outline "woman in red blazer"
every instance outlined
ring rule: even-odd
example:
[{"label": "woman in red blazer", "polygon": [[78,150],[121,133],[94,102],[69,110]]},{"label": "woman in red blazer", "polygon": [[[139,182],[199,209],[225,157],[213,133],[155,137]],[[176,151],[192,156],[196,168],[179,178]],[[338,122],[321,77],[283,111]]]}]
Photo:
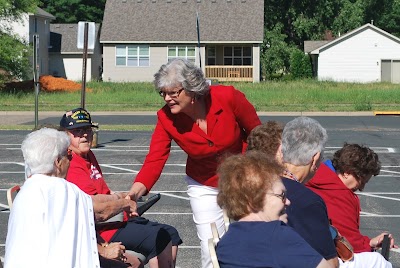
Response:
[{"label": "woman in red blazer", "polygon": [[171,141],[174,140],[188,156],[186,166],[186,180],[188,184],[188,193],[193,213],[193,217],[201,243],[202,255],[202,267],[212,267],[207,244],[208,238],[212,237],[210,223],[216,221],[221,235],[224,231],[222,211],[216,201],[218,181],[216,170],[222,158],[227,155],[243,153],[247,134],[256,126],[261,124],[254,108],[242,93],[231,86],[209,86],[203,74],[202,70],[186,60],[176,59],[162,66],[155,75],[154,84],[160,95],[167,104],[157,112],[158,121],[150,143],[150,150],[140,171],[136,177],[128,197],[135,200],[149,191],[159,178],[170,153]]}]

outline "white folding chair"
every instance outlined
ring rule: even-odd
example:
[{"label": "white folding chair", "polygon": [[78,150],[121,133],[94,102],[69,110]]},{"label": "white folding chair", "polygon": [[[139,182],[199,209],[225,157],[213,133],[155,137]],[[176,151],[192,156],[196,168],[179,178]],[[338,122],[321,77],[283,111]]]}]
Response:
[{"label": "white folding chair", "polygon": [[216,253],[215,248],[215,246],[213,238],[210,238],[208,241],[209,250],[211,258],[212,263],[214,268],[220,268]]},{"label": "white folding chair", "polygon": [[225,232],[228,231],[230,223],[231,222],[229,218],[225,209],[223,209],[223,215],[225,230]]},{"label": "white folding chair", "polygon": [[[213,237],[208,240],[209,251],[210,253],[212,263],[214,268],[220,268],[216,253],[215,248],[220,239],[220,238],[217,227],[215,222],[212,223],[210,223],[212,234]],[[229,217],[227,215],[226,210],[223,210],[223,216],[225,232],[229,230],[230,221]]]},{"label": "white folding chair", "polygon": [[218,231],[215,222],[212,223],[210,223],[212,234],[213,238],[210,238],[208,241],[209,252],[210,254],[212,263],[214,268],[220,268],[216,253],[215,248],[220,239]]}]

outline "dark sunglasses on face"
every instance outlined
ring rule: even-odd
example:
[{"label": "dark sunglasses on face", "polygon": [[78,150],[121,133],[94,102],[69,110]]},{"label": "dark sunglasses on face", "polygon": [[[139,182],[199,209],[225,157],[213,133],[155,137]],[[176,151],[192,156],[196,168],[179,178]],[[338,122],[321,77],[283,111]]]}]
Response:
[{"label": "dark sunglasses on face", "polygon": [[165,98],[167,94],[170,98],[175,98],[179,97],[180,93],[185,89],[182,88],[176,91],[168,92],[166,92],[161,90],[159,91],[159,95],[163,98]]},{"label": "dark sunglasses on face", "polygon": [[67,152],[66,158],[67,157],[69,161],[71,161],[73,156],[72,155],[72,150],[70,149],[68,149]]},{"label": "dark sunglasses on face", "polygon": [[93,133],[93,132],[92,128],[80,128],[71,130],[68,131],[74,135],[74,137],[82,137],[85,135],[83,134],[92,135]]},{"label": "dark sunglasses on face", "polygon": [[287,195],[286,197],[286,193],[285,191],[280,194],[272,193],[266,193],[272,195],[273,195],[281,199],[284,204],[286,203]]}]

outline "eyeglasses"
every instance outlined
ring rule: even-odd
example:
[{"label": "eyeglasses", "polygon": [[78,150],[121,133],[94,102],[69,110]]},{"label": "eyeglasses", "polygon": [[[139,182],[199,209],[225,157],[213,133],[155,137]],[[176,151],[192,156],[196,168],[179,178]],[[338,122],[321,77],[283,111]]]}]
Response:
[{"label": "eyeglasses", "polygon": [[73,156],[72,155],[72,150],[70,149],[68,149],[67,152],[66,158],[67,157],[69,161],[71,161]]},{"label": "eyeglasses", "polygon": [[93,135],[93,131],[92,128],[80,128],[71,130],[68,131],[74,135],[74,137],[83,137],[85,133],[86,134],[89,135]]},{"label": "eyeglasses", "polygon": [[179,97],[180,93],[185,89],[183,88],[182,88],[176,91],[166,92],[161,90],[159,91],[159,95],[163,98],[165,98],[167,94],[170,98],[175,98]]},{"label": "eyeglasses", "polygon": [[287,199],[286,193],[284,190],[281,194],[271,193],[267,193],[267,194],[276,196],[277,197],[281,199],[284,204],[285,204]]}]

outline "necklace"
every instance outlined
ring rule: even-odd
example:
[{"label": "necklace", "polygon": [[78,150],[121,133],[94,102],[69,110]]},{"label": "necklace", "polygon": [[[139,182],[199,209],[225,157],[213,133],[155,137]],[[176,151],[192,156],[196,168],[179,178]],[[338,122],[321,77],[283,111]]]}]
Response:
[{"label": "necklace", "polygon": [[289,179],[296,180],[294,181],[299,182],[298,178],[291,172],[287,170],[284,170],[283,175],[285,177]]}]

